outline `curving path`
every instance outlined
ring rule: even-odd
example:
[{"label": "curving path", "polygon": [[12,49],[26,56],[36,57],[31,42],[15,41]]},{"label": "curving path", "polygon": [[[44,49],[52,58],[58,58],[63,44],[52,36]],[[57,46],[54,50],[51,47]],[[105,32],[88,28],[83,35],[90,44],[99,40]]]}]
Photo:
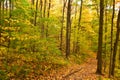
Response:
[{"label": "curving path", "polygon": [[75,73],[66,75],[66,76],[61,79],[66,80],[97,80],[99,76],[100,75],[95,74],[97,66],[96,67],[97,63],[97,62],[95,58],[89,58],[84,64],[80,65],[80,69]]},{"label": "curving path", "polygon": [[60,70],[54,71],[49,73],[49,76],[47,76],[40,79],[45,80],[99,80],[99,75],[95,74],[97,66],[97,61],[95,56],[91,58],[89,58],[85,61],[87,62],[82,63],[84,64],[78,65],[76,64],[68,67],[66,68],[67,67],[63,68],[59,69]]}]

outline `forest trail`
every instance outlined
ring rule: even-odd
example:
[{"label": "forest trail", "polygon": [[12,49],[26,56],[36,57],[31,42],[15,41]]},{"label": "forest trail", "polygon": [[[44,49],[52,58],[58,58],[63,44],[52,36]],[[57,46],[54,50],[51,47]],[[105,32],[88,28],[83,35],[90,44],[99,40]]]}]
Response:
[{"label": "forest trail", "polygon": [[89,58],[87,61],[79,66],[78,69],[77,69],[74,71],[70,73],[63,78],[66,80],[97,80],[97,79],[99,76],[95,74],[97,66],[96,67],[97,63],[97,60],[94,58]]},{"label": "forest trail", "polygon": [[97,63],[96,56],[93,57],[89,58],[83,63],[79,65],[75,64],[75,66],[73,63],[73,65],[66,68],[58,69],[60,70],[51,72],[50,73],[49,75],[51,75],[43,78],[45,80],[99,80],[99,78],[100,76],[96,74],[95,74],[97,66]]}]

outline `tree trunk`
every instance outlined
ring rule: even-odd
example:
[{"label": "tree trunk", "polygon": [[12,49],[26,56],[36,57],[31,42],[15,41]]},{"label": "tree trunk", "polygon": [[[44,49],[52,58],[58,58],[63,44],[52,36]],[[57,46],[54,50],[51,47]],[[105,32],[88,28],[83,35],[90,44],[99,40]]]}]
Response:
[{"label": "tree trunk", "polygon": [[32,4],[33,6],[34,4],[34,0],[31,0]]},{"label": "tree trunk", "polygon": [[[2,19],[1,14],[2,9],[1,6],[1,0],[0,3],[0,41],[2,37],[1,34],[2,36],[2,30],[1,27],[2,29],[1,23],[2,25],[1,20]],[[0,42],[0,47],[1,45],[1,40]]]},{"label": "tree trunk", "polygon": [[79,15],[78,26],[78,31],[81,25],[80,22],[81,24],[81,20],[82,12],[83,0],[81,0],[80,10]]},{"label": "tree trunk", "polygon": [[[10,0],[9,1],[9,6],[10,4],[9,11],[9,19],[11,19],[12,15],[12,8],[13,10],[12,6],[12,2],[14,1]],[[9,38],[8,43],[8,51],[9,53],[10,43],[11,45],[11,40]],[[9,21],[9,27],[11,27],[11,23]],[[11,32],[9,32],[9,35],[11,38],[10,34],[11,36]]]},{"label": "tree trunk", "polygon": [[73,0],[68,0],[68,4],[67,15],[67,21],[66,34],[66,57],[67,59],[70,54],[70,41],[71,29],[71,1]]},{"label": "tree trunk", "polygon": [[[74,27],[73,38],[74,36],[73,47],[73,53],[77,52],[74,50],[78,50],[76,48],[76,42],[77,44],[76,39],[76,30],[77,26],[75,22],[74,25],[75,23]],[[77,5],[78,1],[76,1],[75,5],[76,3],[75,8],[75,18],[74,18],[76,22],[77,9],[77,7],[78,3]]]},{"label": "tree trunk", "polygon": [[120,39],[119,42],[119,53],[118,51],[119,55],[119,66],[120,64]]},{"label": "tree trunk", "polygon": [[11,0],[9,0],[10,4],[9,2],[10,7],[9,12],[9,18],[13,17],[12,16],[12,12],[13,8],[12,5],[13,1]]},{"label": "tree trunk", "polygon": [[79,13],[78,26],[77,35],[76,48],[76,52],[75,50],[76,53],[80,52],[80,47],[79,38],[81,37],[77,36],[80,34],[80,29],[81,23],[80,25],[81,21],[82,12],[83,0],[81,0],[80,11],[79,9],[80,12]]},{"label": "tree trunk", "polygon": [[3,22],[4,18],[4,9],[5,11],[4,6],[4,1],[2,1],[2,24],[4,27],[4,20]]},{"label": "tree trunk", "polygon": [[112,63],[113,51],[113,33],[114,21],[115,8],[115,0],[113,0],[113,11],[112,16],[111,29],[111,48],[110,59],[109,72],[109,78],[111,75],[111,71]]},{"label": "tree trunk", "polygon": [[63,4],[62,13],[62,19],[61,23],[62,23],[60,34],[60,50],[62,51],[63,50],[62,45],[63,47],[63,31],[64,27],[63,29],[64,25],[64,18],[65,12],[65,8],[67,1],[68,0],[63,0]]},{"label": "tree trunk", "polygon": [[0,0],[0,25],[1,25],[2,13],[1,14],[2,10],[2,6],[1,8],[2,5],[1,4],[2,2]]},{"label": "tree trunk", "polygon": [[[45,36],[45,23],[43,21],[42,25],[41,34],[43,39]],[[47,17],[46,16],[46,6],[47,0],[44,0],[44,5],[43,14],[43,18]]]},{"label": "tree trunk", "polygon": [[101,74],[102,74],[102,51],[103,37],[103,28],[104,14],[104,0],[100,0],[100,12],[99,25],[99,31],[98,44],[98,49],[97,58],[98,60],[97,65],[97,69],[96,73]]},{"label": "tree trunk", "polygon": [[40,0],[40,18],[42,18],[42,14],[43,2],[44,1]]},{"label": "tree trunk", "polygon": [[[47,17],[48,19],[50,16],[50,12],[51,4],[51,0],[49,0],[48,10]],[[48,36],[48,29],[49,27],[47,22],[46,31],[46,39]]]},{"label": "tree trunk", "polygon": [[43,16],[45,19],[46,15],[46,6],[47,0],[44,0],[44,7]]},{"label": "tree trunk", "polygon": [[34,16],[34,13],[33,8],[34,4],[34,0],[31,0],[31,8],[32,12],[31,13],[33,17],[31,20],[31,23],[34,24],[34,18],[33,20]]},{"label": "tree trunk", "polygon": [[9,5],[7,0],[3,1],[5,2],[6,14],[8,14],[8,5]]},{"label": "tree trunk", "polygon": [[37,19],[37,15],[38,7],[38,0],[36,0],[36,6],[35,17],[34,26],[36,26]]},{"label": "tree trunk", "polygon": [[118,45],[120,33],[120,7],[119,10],[117,22],[117,26],[116,39],[114,45],[113,53],[112,66],[111,75],[114,76],[115,66],[116,61],[116,57]]},{"label": "tree trunk", "polygon": [[[106,35],[108,26],[107,23],[108,25],[108,17],[107,10],[105,10],[105,36],[104,41],[105,39],[104,48],[104,58],[105,56],[104,61],[104,73],[106,70],[107,63],[106,65],[107,61],[106,59],[107,57],[107,33]],[[108,2],[106,0],[105,3],[105,7],[107,7]]]}]

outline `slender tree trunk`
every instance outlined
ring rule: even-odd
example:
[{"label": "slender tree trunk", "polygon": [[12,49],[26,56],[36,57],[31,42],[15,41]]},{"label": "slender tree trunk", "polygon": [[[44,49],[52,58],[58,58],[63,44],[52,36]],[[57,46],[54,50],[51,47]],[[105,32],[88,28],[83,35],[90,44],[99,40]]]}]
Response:
[{"label": "slender tree trunk", "polygon": [[[76,46],[76,30],[77,26],[75,22],[74,28],[73,37],[74,37],[73,46],[73,52],[74,54],[76,49],[77,51]],[[75,18],[74,18],[76,22],[77,9],[77,4],[78,6],[77,2],[79,1],[76,1],[75,5],[76,3],[75,8]]]},{"label": "slender tree trunk", "polygon": [[34,4],[34,0],[31,0],[32,4],[33,6]]},{"label": "slender tree trunk", "polygon": [[4,1],[2,1],[2,24],[4,27],[4,20],[3,22],[4,18],[4,9],[5,11],[4,6]]},{"label": "slender tree trunk", "polygon": [[115,66],[116,61],[116,57],[118,45],[120,33],[120,7],[119,10],[117,22],[117,26],[116,39],[114,45],[113,53],[112,66],[111,70],[112,68],[111,72],[111,75],[114,76]]},{"label": "slender tree trunk", "polygon": [[38,7],[38,0],[36,0],[36,8],[35,15],[34,26],[36,26],[37,19],[37,15]]},{"label": "slender tree trunk", "polygon": [[2,1],[0,1],[0,24],[1,26],[2,15],[1,11],[2,13],[2,6],[1,8],[2,4]]},{"label": "slender tree trunk", "polygon": [[[47,17],[48,19],[50,16],[50,12],[51,4],[51,0],[49,0],[48,10]],[[48,32],[49,28],[48,30],[49,27],[47,22],[46,31],[46,39],[48,36]]]},{"label": "slender tree trunk", "polygon": [[5,1],[5,2],[6,14],[8,13],[8,1]]},{"label": "slender tree trunk", "polygon": [[80,25],[81,21],[82,12],[83,0],[81,0],[80,10],[78,11],[80,11],[79,14],[78,27],[78,31],[80,29],[81,23]]},{"label": "slender tree trunk", "polygon": [[[41,33],[42,37],[45,37],[45,33],[44,35],[45,31],[45,23],[43,21],[42,26]],[[47,17],[46,16],[46,6],[47,0],[44,0],[44,5],[43,14],[43,18]]]},{"label": "slender tree trunk", "polygon": [[73,0],[68,0],[68,4],[67,15],[67,21],[66,34],[66,58],[68,58],[70,54],[70,41],[71,29],[71,1]]},{"label": "slender tree trunk", "polygon": [[[1,41],[2,33],[2,28],[1,30],[2,26],[1,23],[2,25],[1,21],[2,23],[2,19],[1,15],[2,17],[1,13],[2,15],[1,11],[2,13],[1,2],[0,0],[0,39]],[[1,43],[0,41],[0,45],[1,47]]]},{"label": "slender tree trunk", "polygon": [[[12,17],[12,8],[13,10],[12,5],[12,0],[9,0],[9,6],[10,4],[9,11],[9,19],[13,18]],[[8,51],[9,53],[10,43],[11,45],[11,40],[9,38],[8,43]],[[9,21],[9,27],[11,27],[11,23]],[[9,32],[9,35],[11,38],[10,34],[11,36],[11,32]]]},{"label": "slender tree trunk", "polygon": [[11,18],[12,14],[12,0],[9,0],[10,4],[8,5],[10,5],[9,14],[9,18]]},{"label": "slender tree trunk", "polygon": [[44,9],[43,13],[44,11],[43,16],[45,19],[46,15],[46,6],[47,0],[44,0]]},{"label": "slender tree trunk", "polygon": [[42,18],[42,14],[43,2],[44,1],[40,0],[40,18]]},{"label": "slender tree trunk", "polygon": [[120,64],[120,38],[119,40],[119,66]]},{"label": "slender tree trunk", "polygon": [[102,51],[103,37],[103,28],[104,14],[104,0],[100,0],[100,12],[99,25],[99,31],[98,44],[98,51],[97,56],[98,60],[97,65],[97,69],[96,73],[101,74],[102,74]]},{"label": "slender tree trunk", "polygon": [[62,13],[62,19],[61,23],[62,23],[60,34],[60,49],[62,52],[63,48],[62,49],[63,46],[63,31],[64,27],[63,29],[64,25],[64,18],[65,12],[65,8],[67,1],[68,0],[63,0],[63,4]]},{"label": "slender tree trunk", "polygon": [[[108,20],[107,10],[105,10],[105,40],[104,38],[105,42],[104,46],[105,44],[104,48],[105,46],[104,53],[104,58],[105,56],[104,63],[104,71],[105,73],[106,69],[107,63],[106,65],[107,61],[106,59],[107,57],[107,33],[106,35],[107,31],[108,24],[107,26]],[[105,3],[107,8],[107,4],[108,2],[106,1]]]},{"label": "slender tree trunk", "polygon": [[31,8],[32,12],[31,13],[33,17],[31,20],[31,23],[34,24],[34,18],[33,20],[34,16],[34,13],[33,8],[34,4],[34,0],[31,0]]},{"label": "slender tree trunk", "polygon": [[114,21],[115,8],[115,0],[113,0],[113,10],[112,15],[111,28],[111,48],[110,59],[109,72],[109,77],[110,77],[112,73],[111,74],[112,63],[113,51],[113,33]]},{"label": "slender tree trunk", "polygon": [[80,12],[79,13],[78,26],[77,35],[76,48],[76,52],[75,50],[76,53],[80,52],[80,45],[79,38],[81,37],[77,36],[80,34],[80,29],[81,23],[80,25],[81,21],[82,12],[83,0],[81,0],[80,11],[79,9]]},{"label": "slender tree trunk", "polygon": [[[42,20],[43,16],[43,2],[44,1],[40,0],[40,17]],[[38,23],[40,24],[41,34],[42,39],[44,34],[44,29],[43,22]]]},{"label": "slender tree trunk", "polygon": [[[76,1],[75,5],[76,3],[75,8],[75,19],[76,21],[77,11],[78,5],[78,1]],[[82,9],[82,8],[81,7],[81,9]]]}]

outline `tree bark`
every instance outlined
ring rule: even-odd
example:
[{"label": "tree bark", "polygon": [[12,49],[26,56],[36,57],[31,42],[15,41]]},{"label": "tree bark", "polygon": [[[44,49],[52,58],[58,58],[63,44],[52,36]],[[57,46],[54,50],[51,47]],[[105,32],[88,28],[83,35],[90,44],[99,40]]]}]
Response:
[{"label": "tree bark", "polygon": [[31,20],[31,23],[34,24],[34,18],[33,20],[34,16],[34,13],[33,8],[34,4],[34,0],[31,0],[31,8],[32,12],[31,13],[33,17]]},{"label": "tree bark", "polygon": [[[105,39],[104,48],[104,73],[106,70],[107,63],[106,65],[107,61],[106,59],[107,57],[107,36],[106,32],[107,34],[108,22],[108,17],[107,10],[105,10],[105,36],[104,41]],[[108,2],[106,0],[105,3],[105,7],[107,7]]]},{"label": "tree bark", "polygon": [[78,26],[78,31],[81,25],[80,22],[81,24],[81,20],[82,12],[83,0],[81,0],[80,10],[79,15]]},{"label": "tree bark", "polygon": [[120,39],[119,42],[119,53],[118,51],[119,55],[119,66],[120,64]]},{"label": "tree bark", "polygon": [[36,0],[36,6],[35,17],[34,26],[36,26],[37,21],[37,17],[38,5],[38,0]]},{"label": "tree bark", "polygon": [[[41,34],[42,36],[40,37],[44,38],[45,36],[45,23],[43,21],[42,25]],[[44,5],[43,14],[43,18],[47,17],[46,16],[46,6],[47,0],[44,0]]]},{"label": "tree bark", "polygon": [[47,0],[44,0],[44,9],[43,13],[44,11],[43,16],[45,19],[46,15],[46,6]]},{"label": "tree bark", "polygon": [[42,18],[42,14],[43,2],[44,1],[40,0],[40,18]]},{"label": "tree bark", "polygon": [[2,14],[1,16],[2,12],[1,14],[2,10],[2,6],[1,8],[2,4],[2,2],[0,0],[0,26],[1,24]]},{"label": "tree bark", "polygon": [[83,0],[81,0],[80,11],[79,9],[80,12],[79,13],[78,26],[77,35],[76,48],[76,52],[75,50],[76,53],[80,52],[80,45],[79,38],[81,37],[77,36],[80,34],[80,30],[81,24],[80,25],[81,21],[82,12]]},{"label": "tree bark", "polygon": [[119,39],[120,33],[120,7],[119,10],[117,22],[117,26],[115,27],[117,27],[116,38],[114,45],[113,52],[112,67],[111,70],[112,68],[111,72],[111,75],[114,76],[115,66],[116,61],[116,57],[118,46]]},{"label": "tree bark", "polygon": [[98,43],[98,47],[97,58],[98,60],[97,65],[97,69],[96,73],[101,74],[102,74],[102,51],[103,37],[103,28],[104,14],[104,0],[100,0],[100,12],[99,25],[99,32]]},{"label": "tree bark", "polygon": [[[48,20],[50,16],[51,3],[51,0],[49,0],[48,10],[47,15]],[[48,30],[49,27],[47,22],[46,31],[46,39],[48,36],[48,32],[49,28]]]},{"label": "tree bark", "polygon": [[[74,36],[73,47],[73,53],[77,52],[74,50],[78,50],[76,48],[76,42],[77,44],[76,39],[76,30],[77,26],[75,22],[74,25],[75,23],[74,27],[73,38]],[[75,5],[76,3],[75,8],[75,18],[74,18],[76,22],[77,9],[77,7],[78,3],[77,5],[78,1],[76,1]]]},{"label": "tree bark", "polygon": [[4,20],[3,22],[4,18],[4,12],[5,14],[4,9],[5,11],[4,5],[4,1],[2,1],[2,24],[4,27]]},{"label": "tree bark", "polygon": [[60,34],[60,50],[62,51],[63,50],[62,45],[63,47],[63,31],[64,27],[63,29],[64,25],[64,21],[65,9],[67,1],[68,0],[63,0],[63,4],[62,13],[62,19],[61,23],[62,23]]},{"label": "tree bark", "polygon": [[115,9],[115,0],[113,0],[113,10],[112,15],[111,28],[111,48],[110,59],[109,72],[109,78],[111,76],[111,72],[112,64],[113,50],[113,33],[114,21]]},{"label": "tree bark", "polygon": [[[2,33],[2,29],[1,28],[2,28],[1,23],[2,25],[1,21],[2,17],[1,16],[1,10],[2,12],[1,8],[2,10],[1,5],[1,0],[0,2],[0,41],[1,39],[2,35],[1,37]],[[1,43],[1,40],[0,42]],[[0,45],[1,47],[1,44]]]},{"label": "tree bark", "polygon": [[66,34],[66,58],[68,58],[70,54],[70,42],[71,30],[71,1],[73,0],[68,0],[68,4],[67,15],[67,21]]},{"label": "tree bark", "polygon": [[32,4],[33,6],[34,4],[34,0],[31,0]]}]

